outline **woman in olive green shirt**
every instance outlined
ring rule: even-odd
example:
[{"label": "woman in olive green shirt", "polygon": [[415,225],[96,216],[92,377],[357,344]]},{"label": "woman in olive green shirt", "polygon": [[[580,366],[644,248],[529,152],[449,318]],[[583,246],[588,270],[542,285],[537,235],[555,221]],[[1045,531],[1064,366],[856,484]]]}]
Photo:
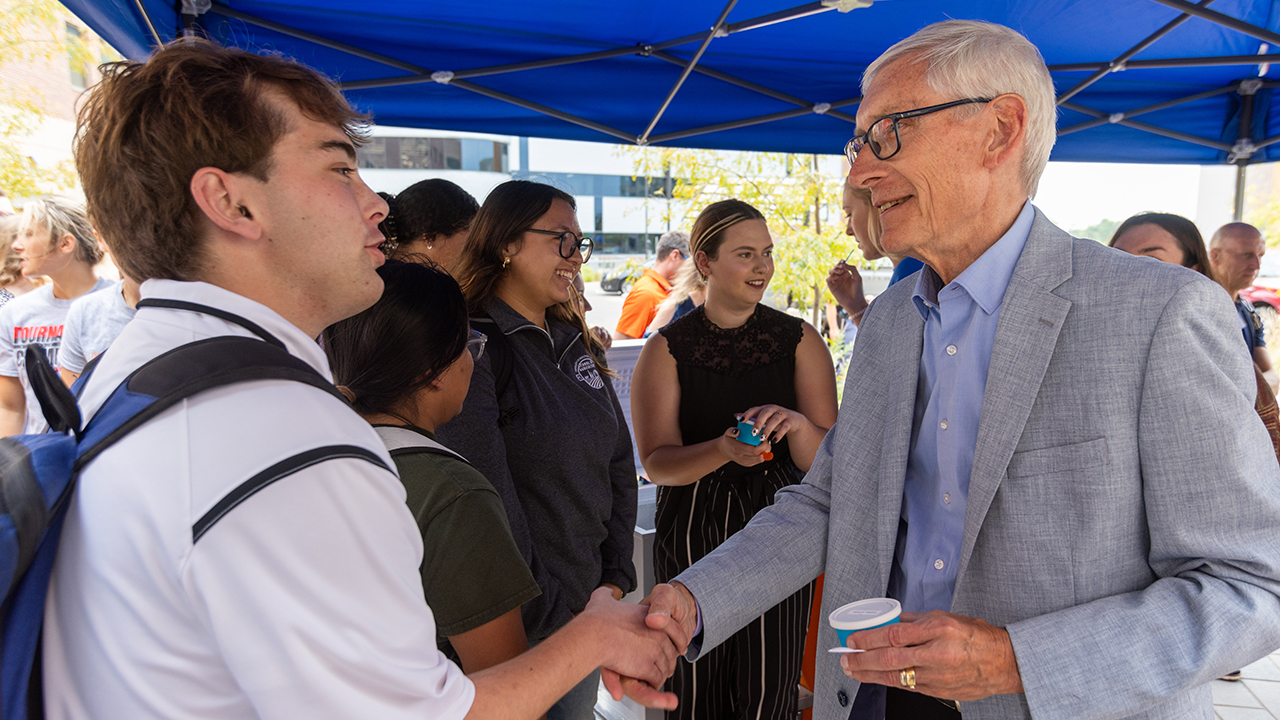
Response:
[{"label": "woman in olive green shirt", "polygon": [[441,650],[469,673],[498,664],[523,652],[528,647],[519,607],[540,593],[513,540],[501,500],[487,479],[460,456],[435,442],[433,431],[460,411],[468,389],[474,360],[483,352],[484,336],[470,331],[463,297],[455,281],[438,269],[414,263],[388,261],[379,271],[386,286],[382,298],[373,307],[324,331],[324,345],[337,383],[363,417],[376,427],[392,455],[406,490],[406,500],[420,527],[424,548],[421,572],[426,600],[435,618]]}]

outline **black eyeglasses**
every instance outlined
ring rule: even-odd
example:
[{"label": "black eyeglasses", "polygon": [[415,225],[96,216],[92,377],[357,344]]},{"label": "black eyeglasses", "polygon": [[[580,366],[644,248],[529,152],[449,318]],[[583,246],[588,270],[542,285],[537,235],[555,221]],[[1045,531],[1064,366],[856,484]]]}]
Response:
[{"label": "black eyeglasses", "polygon": [[571,231],[560,232],[530,228],[526,231],[559,237],[559,246],[558,251],[560,256],[565,259],[571,258],[575,249],[582,253],[583,263],[587,262],[591,256],[594,248],[594,242],[590,237],[576,235]]},{"label": "black eyeglasses", "polygon": [[854,136],[845,146],[845,154],[850,163],[854,163],[858,154],[864,146],[869,147],[877,158],[887,160],[899,152],[901,148],[899,132],[899,120],[923,116],[961,105],[992,102],[993,98],[970,98],[886,115],[872,124],[866,133]]},{"label": "black eyeglasses", "polygon": [[473,361],[479,360],[483,355],[484,348],[487,341],[487,336],[480,332],[470,329],[466,346],[467,351],[471,354]]}]

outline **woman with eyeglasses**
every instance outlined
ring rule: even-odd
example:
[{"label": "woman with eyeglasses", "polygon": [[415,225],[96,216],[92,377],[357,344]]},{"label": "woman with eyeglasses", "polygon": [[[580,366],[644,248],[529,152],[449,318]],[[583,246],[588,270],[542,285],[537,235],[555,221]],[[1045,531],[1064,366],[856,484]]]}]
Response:
[{"label": "woman with eyeglasses", "polygon": [[378,270],[386,288],[376,305],[325,330],[323,340],[336,383],[355,408],[375,428],[391,452],[406,492],[406,500],[418,523],[423,542],[422,581],[426,600],[435,619],[440,650],[470,674],[517,656],[528,648],[520,611],[521,604],[539,595],[538,589],[512,537],[501,500],[488,480],[464,459],[436,441],[433,433],[463,407],[476,359],[482,357],[486,337],[469,329],[465,303],[457,283],[441,270],[419,264],[389,261]]},{"label": "woman with eyeglasses", "polygon": [[[514,537],[543,594],[524,605],[523,619],[531,643],[543,640],[583,609],[595,589],[606,586],[618,599],[637,585],[632,553],[637,496],[637,481],[629,433],[599,341],[588,329],[573,295],[573,280],[592,252],[592,240],[582,237],[573,196],[548,185],[520,180],[502,183],[489,194],[476,217],[456,275],[464,293],[474,326],[489,336],[489,348],[476,365],[466,405],[460,415],[440,429],[440,439],[470,459],[487,476],[502,497]],[[598,675],[594,673],[549,711],[548,719],[590,720],[597,695]]]},{"label": "woman with eyeglasses", "polygon": [[[760,211],[739,199],[711,203],[695,220],[691,234],[692,261],[706,282],[705,303],[662,329],[647,341],[632,375],[631,399],[636,441],[643,464],[658,489],[654,551],[655,580],[666,583],[740,531],[756,513],[773,503],[776,491],[802,481],[837,413],[834,368],[826,343],[810,324],[761,304],[774,270],[772,235]],[[667,689],[678,695],[678,707],[666,714],[670,720],[729,717],[792,720],[797,714],[797,689],[813,591],[809,584],[691,664],[679,663]],[[741,435],[739,420],[754,423],[747,436]]]}]

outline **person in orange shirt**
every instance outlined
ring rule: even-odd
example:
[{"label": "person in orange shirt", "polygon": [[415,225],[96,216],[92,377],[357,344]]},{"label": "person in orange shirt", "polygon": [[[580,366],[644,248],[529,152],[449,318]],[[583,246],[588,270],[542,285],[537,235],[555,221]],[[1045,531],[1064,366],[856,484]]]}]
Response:
[{"label": "person in orange shirt", "polygon": [[653,267],[646,270],[625,299],[618,324],[612,336],[616,340],[641,338],[656,314],[659,306],[669,293],[676,274],[689,255],[689,235],[682,231],[669,231],[660,237],[656,251],[657,258]]}]

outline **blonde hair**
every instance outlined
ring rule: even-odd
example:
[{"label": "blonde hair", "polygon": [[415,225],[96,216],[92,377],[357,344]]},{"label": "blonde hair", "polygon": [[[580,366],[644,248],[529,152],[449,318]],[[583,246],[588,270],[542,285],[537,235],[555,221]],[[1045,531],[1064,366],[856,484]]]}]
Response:
[{"label": "blonde hair", "polygon": [[72,235],[76,243],[74,258],[78,261],[90,265],[98,263],[103,258],[103,253],[85,210],[82,206],[66,198],[54,196],[46,198],[31,200],[24,206],[21,224],[21,230],[36,225],[49,231],[51,246],[66,234]]},{"label": "blonde hair", "polygon": [[660,305],[660,309],[678,305],[688,299],[694,290],[705,290],[706,282],[697,267],[695,262],[686,261],[679,269],[669,294]]},{"label": "blonde hair", "polygon": [[0,268],[0,288],[8,286],[18,281],[21,277],[21,260],[17,253],[13,250],[12,246],[17,237],[20,223],[20,217],[15,215],[7,217],[0,217],[0,243],[3,243],[5,255],[3,264]]}]

